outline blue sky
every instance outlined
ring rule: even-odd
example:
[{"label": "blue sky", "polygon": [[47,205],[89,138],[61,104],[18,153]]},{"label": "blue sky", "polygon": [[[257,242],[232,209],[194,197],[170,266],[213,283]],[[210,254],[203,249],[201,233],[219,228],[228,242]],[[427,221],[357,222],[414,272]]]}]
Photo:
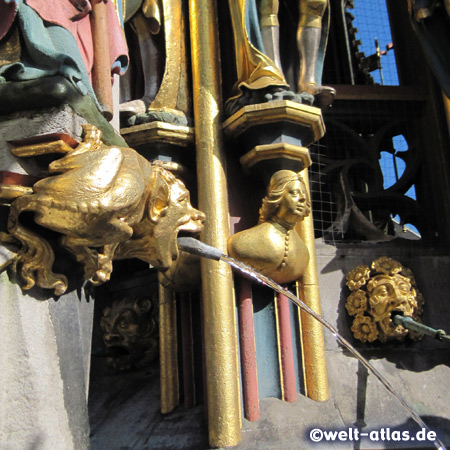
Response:
[{"label": "blue sky", "polygon": [[[375,48],[374,39],[378,38],[380,50],[385,50],[386,46],[392,42],[389,24],[388,14],[385,0],[354,0],[354,9],[350,11],[355,16],[354,25],[358,29],[357,38],[362,41],[360,49],[367,56],[375,53]],[[395,61],[394,51],[390,50],[387,54],[381,57],[384,85],[398,85],[398,79]],[[381,79],[379,71],[373,71],[372,75],[376,83],[381,84]]]}]

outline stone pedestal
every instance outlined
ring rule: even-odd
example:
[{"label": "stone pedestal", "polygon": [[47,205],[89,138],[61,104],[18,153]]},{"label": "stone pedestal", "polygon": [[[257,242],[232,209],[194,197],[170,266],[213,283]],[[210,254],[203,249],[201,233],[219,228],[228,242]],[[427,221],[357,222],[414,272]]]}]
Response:
[{"label": "stone pedestal", "polygon": [[33,449],[73,449],[80,450],[89,448],[89,430],[87,406],[93,309],[93,300],[89,302],[81,291],[74,291],[57,299],[46,296],[42,291],[37,289],[24,295],[17,283],[4,272],[0,276],[0,288],[2,300],[2,313],[0,317],[0,326],[2,330],[2,342],[0,354],[0,440],[3,448],[11,450]]}]

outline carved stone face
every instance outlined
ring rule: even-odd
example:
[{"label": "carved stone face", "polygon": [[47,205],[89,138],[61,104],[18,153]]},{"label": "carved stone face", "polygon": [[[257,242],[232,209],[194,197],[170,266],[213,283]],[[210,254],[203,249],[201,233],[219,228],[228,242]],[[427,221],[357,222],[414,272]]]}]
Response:
[{"label": "carved stone face", "polygon": [[136,226],[133,240],[119,248],[120,258],[129,257],[138,258],[149,263],[160,270],[165,270],[169,269],[178,256],[177,237],[179,232],[184,232],[196,235],[202,231],[205,214],[191,206],[189,192],[181,181],[177,180],[170,182],[161,180],[149,199],[148,209],[149,217]]},{"label": "carved stone face", "polygon": [[398,311],[410,316],[412,313],[412,306],[410,300],[412,296],[411,285],[408,279],[400,275],[396,274],[395,276],[378,275],[371,280],[368,284],[369,300],[371,313],[376,317],[380,317],[389,314],[393,311]]},{"label": "carved stone face", "polygon": [[307,195],[303,184],[298,180],[294,180],[286,185],[284,191],[276,216],[284,220],[288,220],[298,216],[298,218],[303,218],[307,212]]},{"label": "carved stone face", "polygon": [[158,351],[158,329],[156,315],[156,303],[147,298],[127,298],[115,302],[110,306],[104,309],[100,325],[103,331],[103,337],[104,343],[110,356],[107,359],[107,364],[111,367],[120,370],[125,370],[135,367],[141,367],[146,365],[156,358]]},{"label": "carved stone face", "polygon": [[417,306],[412,290],[411,284],[408,279],[398,274],[392,276],[384,275],[378,275],[372,278],[367,285],[367,290],[369,294],[369,312],[378,323],[383,332],[388,335],[393,334],[397,326],[392,322],[391,318],[392,312],[399,312],[406,316],[412,316],[414,311],[414,306]]},{"label": "carved stone face", "polygon": [[[154,235],[157,245],[162,249],[157,248],[156,255],[159,256],[162,263],[159,267],[161,269],[167,268],[171,266],[172,262],[176,260],[178,256],[177,237],[179,232],[186,232],[190,234],[198,234],[202,231],[205,215],[191,205],[189,192],[181,181],[178,180],[170,186],[167,212],[159,217],[159,221],[155,227]],[[165,243],[169,243],[166,249]]]},{"label": "carved stone face", "polygon": [[407,335],[413,339],[421,339],[420,335],[394,323],[392,316],[396,313],[410,317],[416,321],[420,321],[420,317],[422,310],[423,298],[416,288],[414,277],[411,271],[403,267],[399,262],[387,257],[382,257],[372,262],[371,268],[361,264],[346,275],[347,285],[352,292],[347,298],[346,307],[349,314],[355,317],[351,328],[355,337],[363,342],[371,342],[377,339],[383,342],[394,339],[401,340]]}]

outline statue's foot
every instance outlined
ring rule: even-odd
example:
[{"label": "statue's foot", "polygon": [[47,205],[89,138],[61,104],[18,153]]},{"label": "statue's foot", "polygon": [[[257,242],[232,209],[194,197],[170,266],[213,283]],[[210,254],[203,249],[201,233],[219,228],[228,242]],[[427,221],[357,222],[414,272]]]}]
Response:
[{"label": "statue's foot", "polygon": [[226,117],[229,117],[245,106],[283,100],[287,100],[302,104],[312,105],[314,98],[312,95],[303,92],[298,94],[282,87],[276,86],[271,86],[261,89],[249,89],[242,87],[242,95],[231,98],[225,103],[225,113]]},{"label": "statue's foot", "polygon": [[174,124],[175,125],[187,126],[191,126],[192,121],[184,112],[171,108],[153,108],[149,107],[143,112],[128,118],[126,122],[126,126],[131,126],[143,124],[157,121]]},{"label": "statue's foot", "polygon": [[138,114],[145,113],[150,103],[150,101],[147,97],[143,97],[143,98],[130,101],[119,104],[119,108],[120,116],[124,118],[127,118]]},{"label": "statue's foot", "polygon": [[322,108],[328,106],[333,102],[336,92],[334,88],[328,86],[324,86],[318,85],[314,82],[310,82],[304,86],[299,88],[300,93],[305,93],[313,96],[315,100],[314,103],[318,106]]}]

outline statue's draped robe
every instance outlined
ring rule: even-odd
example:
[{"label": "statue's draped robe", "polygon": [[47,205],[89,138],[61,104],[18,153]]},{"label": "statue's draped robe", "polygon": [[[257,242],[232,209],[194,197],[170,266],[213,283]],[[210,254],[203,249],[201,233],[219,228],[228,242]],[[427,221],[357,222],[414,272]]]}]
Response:
[{"label": "statue's draped robe", "polygon": [[[4,81],[24,81],[59,75],[64,77],[73,83],[83,95],[89,94],[96,101],[90,79],[93,63],[93,45],[89,11],[91,3],[87,2],[82,10],[73,6],[76,1],[62,0],[53,1],[43,0],[0,0],[0,15],[2,19],[0,27],[0,39],[7,37],[16,19],[22,39],[20,61],[16,61],[0,66],[0,75]],[[123,73],[126,69],[128,62],[128,56],[125,38],[113,3],[109,0],[106,2],[109,32],[108,36],[112,73]]]}]

